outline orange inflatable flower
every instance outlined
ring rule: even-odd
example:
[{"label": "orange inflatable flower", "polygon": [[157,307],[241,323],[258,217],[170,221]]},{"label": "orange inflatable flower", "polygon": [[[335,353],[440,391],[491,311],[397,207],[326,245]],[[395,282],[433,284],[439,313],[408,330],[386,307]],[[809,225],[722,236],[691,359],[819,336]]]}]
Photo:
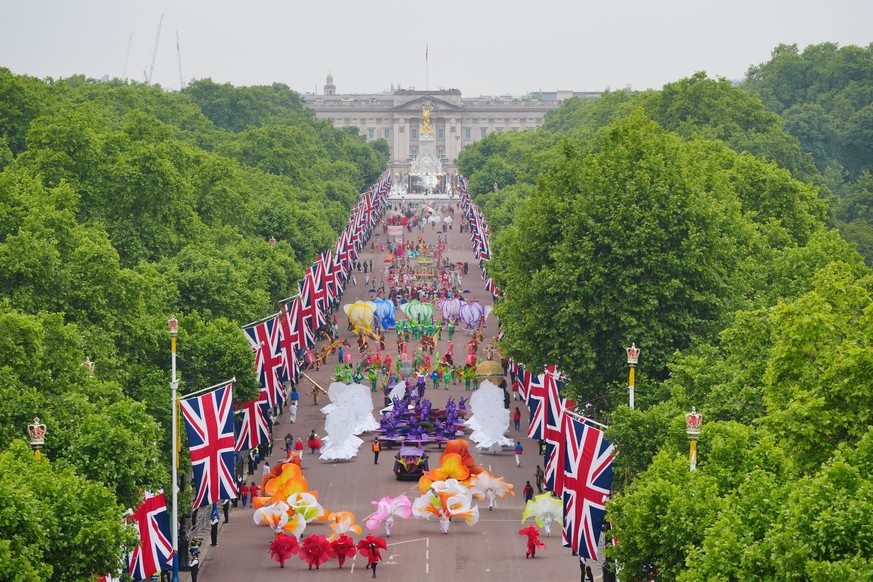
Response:
[{"label": "orange inflatable flower", "polygon": [[266,496],[253,498],[253,505],[255,509],[280,501],[286,501],[292,494],[307,492],[317,497],[317,491],[309,491],[307,482],[299,466],[293,463],[284,463],[273,469],[277,475],[272,472],[265,476],[263,490]]},{"label": "orange inflatable flower", "polygon": [[419,488],[422,495],[430,488],[432,483],[436,481],[445,481],[449,479],[454,479],[464,484],[470,477],[470,470],[464,463],[463,458],[458,453],[445,453],[440,457],[441,465],[425,473],[419,480]]}]

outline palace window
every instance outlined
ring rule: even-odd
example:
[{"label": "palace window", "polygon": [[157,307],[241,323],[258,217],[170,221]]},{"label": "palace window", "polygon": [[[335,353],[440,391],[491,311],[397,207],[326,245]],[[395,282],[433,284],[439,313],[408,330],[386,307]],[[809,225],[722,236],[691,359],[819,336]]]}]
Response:
[{"label": "palace window", "polygon": [[471,138],[471,129],[469,128],[465,128],[464,131],[466,140],[470,140]]},{"label": "palace window", "polygon": [[418,139],[418,128],[416,127],[411,127],[410,130],[410,138],[413,139]]},{"label": "palace window", "polygon": [[486,137],[487,133],[487,128],[480,128],[480,137],[482,138]]},{"label": "palace window", "polygon": [[390,129],[387,129],[387,128],[383,130],[383,136],[386,140],[390,139]]},{"label": "palace window", "polygon": [[374,129],[370,128],[367,130],[368,140],[373,140],[374,138]]},{"label": "palace window", "polygon": [[445,132],[444,128],[438,128],[437,131],[437,139],[444,139],[445,137]]}]

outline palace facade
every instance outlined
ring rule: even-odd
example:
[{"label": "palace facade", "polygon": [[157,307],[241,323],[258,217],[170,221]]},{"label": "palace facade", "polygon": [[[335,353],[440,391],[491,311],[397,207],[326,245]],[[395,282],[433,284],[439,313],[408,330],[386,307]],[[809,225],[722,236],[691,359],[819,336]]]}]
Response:
[{"label": "palace facade", "polygon": [[323,94],[304,94],[305,103],[314,110],[317,119],[330,120],[336,128],[356,127],[367,140],[386,139],[391,149],[390,168],[398,184],[405,178],[420,151],[420,135],[422,111],[428,109],[438,157],[447,173],[455,173],[457,156],[463,147],[495,132],[533,130],[543,125],[546,113],[558,107],[562,101],[571,98],[595,99],[600,96],[600,92],[583,92],[563,91],[531,93],[522,97],[463,97],[458,89],[424,91],[411,89],[398,89],[376,94],[337,94],[332,75],[328,75]]}]

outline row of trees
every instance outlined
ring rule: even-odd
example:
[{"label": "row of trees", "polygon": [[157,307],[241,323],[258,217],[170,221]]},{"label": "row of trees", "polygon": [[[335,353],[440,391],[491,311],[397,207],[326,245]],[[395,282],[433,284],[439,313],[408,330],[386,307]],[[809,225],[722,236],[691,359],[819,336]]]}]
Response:
[{"label": "row of trees", "polygon": [[[387,144],[368,145],[362,138],[319,121],[286,86],[236,88],[203,80],[176,94],[143,85],[85,79],[39,80],[0,69],[0,362],[2,407],[0,411],[0,479],[4,489],[0,499],[0,578],[7,580],[85,580],[114,568],[118,548],[129,539],[119,524],[122,509],[136,504],[142,489],[169,488],[169,343],[166,320],[173,314],[180,320],[179,359],[182,394],[236,376],[235,395],[240,402],[255,397],[259,388],[252,372],[254,357],[240,326],[277,310],[279,300],[293,294],[304,268],[335,241],[361,191],[381,175],[387,162]],[[35,463],[21,440],[36,413],[49,428],[44,453],[51,463]],[[97,364],[94,374],[83,363],[88,359]]]},{"label": "row of trees", "polygon": [[[620,544],[609,551],[623,567],[622,580],[855,579],[873,577],[873,527],[870,522],[873,404],[868,388],[873,377],[873,274],[858,251],[832,227],[832,193],[814,158],[752,91],[700,74],[642,94],[608,93],[599,101],[572,101],[559,108],[537,132],[493,135],[466,149],[458,162],[493,231],[493,259],[488,269],[507,296],[495,309],[506,333],[502,344],[507,354],[532,366],[554,364],[568,376],[568,391],[610,426],[607,435],[618,444],[616,491],[608,507]],[[694,406],[704,414],[697,472],[689,472],[684,416]],[[642,349],[634,410],[627,408],[625,348],[633,341]]]}]

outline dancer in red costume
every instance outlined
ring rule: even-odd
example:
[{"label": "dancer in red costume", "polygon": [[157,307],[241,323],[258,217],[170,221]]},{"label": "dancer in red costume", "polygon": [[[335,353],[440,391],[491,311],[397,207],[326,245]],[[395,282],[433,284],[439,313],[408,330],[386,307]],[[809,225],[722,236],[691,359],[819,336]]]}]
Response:
[{"label": "dancer in red costume", "polygon": [[330,543],[330,557],[336,557],[339,563],[339,567],[342,568],[346,559],[346,558],[355,556],[356,551],[354,541],[345,534],[341,534],[338,538]]},{"label": "dancer in red costume", "polygon": [[311,535],[304,539],[299,551],[300,558],[308,563],[310,570],[314,566],[319,569],[320,564],[327,562],[330,558],[330,544],[323,535]]},{"label": "dancer in red costume", "polygon": [[299,545],[296,537],[283,533],[278,533],[271,544],[270,549],[272,558],[280,564],[280,567],[284,568],[285,561],[292,555],[298,553],[299,549]]},{"label": "dancer in red costume", "polygon": [[381,557],[380,549],[387,550],[387,547],[385,539],[368,534],[365,538],[359,541],[357,546],[359,553],[367,559],[367,564],[366,568],[372,570],[372,577],[376,578],[376,568]]},{"label": "dancer in red costume", "polygon": [[535,525],[531,525],[526,528],[519,530],[519,535],[528,536],[526,558],[535,558],[536,550],[538,548],[544,549],[546,547],[545,543],[540,540],[538,530]]}]

